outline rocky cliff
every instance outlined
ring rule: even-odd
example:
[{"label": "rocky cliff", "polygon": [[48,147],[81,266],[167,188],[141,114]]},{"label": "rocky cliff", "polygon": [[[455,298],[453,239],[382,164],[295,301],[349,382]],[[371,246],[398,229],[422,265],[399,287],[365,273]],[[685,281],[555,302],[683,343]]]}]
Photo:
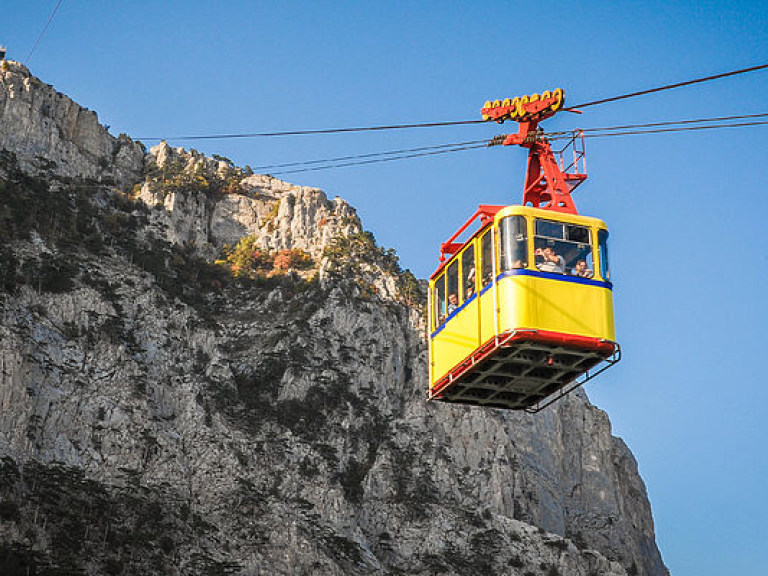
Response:
[{"label": "rocky cliff", "polygon": [[22,64],[3,60],[0,82],[0,147],[14,151],[21,166],[27,171],[123,184],[135,180],[141,169],[144,154],[141,146],[124,135],[115,138],[99,124],[97,114],[80,106],[30,74]]},{"label": "rocky cliff", "polygon": [[161,145],[148,152],[125,137],[115,139],[86,111],[10,62],[0,73],[0,291],[3,300],[0,348],[0,574],[518,574],[522,575],[667,574],[655,543],[650,506],[632,454],[611,432],[608,417],[578,392],[535,415],[424,402],[426,368],[421,284],[401,270],[393,253],[378,246],[349,205],[322,192],[243,171],[228,161]]}]

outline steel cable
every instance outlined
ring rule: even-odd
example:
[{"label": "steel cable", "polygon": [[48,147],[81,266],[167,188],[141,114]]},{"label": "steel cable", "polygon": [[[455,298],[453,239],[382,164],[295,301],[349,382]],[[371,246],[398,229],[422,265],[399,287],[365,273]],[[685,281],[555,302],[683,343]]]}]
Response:
[{"label": "steel cable", "polygon": [[26,58],[25,63],[28,64],[33,54],[40,42],[42,38],[47,31],[54,17],[57,12],[63,1],[64,0],[59,0],[53,11],[49,17],[44,27]]},{"label": "steel cable", "polygon": [[[265,132],[181,136],[173,137],[142,137],[137,140],[155,141],[166,140],[202,140],[248,138],[312,135],[351,133],[374,131],[409,129],[449,126],[481,124],[487,122],[486,120],[470,120],[420,123],[408,123],[388,125],[304,130]],[[755,66],[672,84],[579,104],[565,109],[572,111],[578,108],[582,108],[672,89],[722,78],[743,74],[768,68],[768,64]]]}]

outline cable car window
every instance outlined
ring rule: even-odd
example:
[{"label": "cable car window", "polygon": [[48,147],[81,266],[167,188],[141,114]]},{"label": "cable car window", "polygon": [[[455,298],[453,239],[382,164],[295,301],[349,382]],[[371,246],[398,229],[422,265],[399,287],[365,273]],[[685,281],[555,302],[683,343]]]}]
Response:
[{"label": "cable car window", "polygon": [[491,283],[493,279],[493,247],[491,231],[489,230],[482,236],[481,243],[481,273],[482,286],[484,287]]},{"label": "cable car window", "polygon": [[566,236],[569,241],[581,243],[590,243],[590,232],[588,228],[582,226],[566,225]]},{"label": "cable car window", "polygon": [[445,275],[441,275],[435,282],[433,295],[434,299],[433,301],[434,319],[434,328],[440,326],[445,319]]},{"label": "cable car window", "polygon": [[513,269],[519,269],[527,267],[527,238],[526,221],[523,216],[511,216],[503,219],[500,224],[500,233],[501,269],[505,271]]},{"label": "cable car window", "polygon": [[564,224],[562,223],[543,220],[536,219],[536,227],[535,235],[555,239],[564,239]]},{"label": "cable car window", "polygon": [[609,281],[610,279],[610,275],[608,263],[608,253],[607,242],[609,234],[607,230],[602,229],[598,231],[598,243],[600,267],[601,275],[604,280]]},{"label": "cable car window", "polygon": [[448,300],[446,312],[449,315],[457,309],[459,305],[459,264],[458,259],[455,259],[449,266],[446,275]]},{"label": "cable car window", "polygon": [[465,300],[470,298],[475,293],[475,253],[474,242],[466,249],[465,249],[461,256],[462,283],[463,291],[463,299]]},{"label": "cable car window", "polygon": [[536,268],[541,271],[560,274],[564,274],[590,278],[595,274],[592,260],[591,233],[588,227],[543,220],[537,220],[535,228],[536,234],[534,241],[534,249]]}]

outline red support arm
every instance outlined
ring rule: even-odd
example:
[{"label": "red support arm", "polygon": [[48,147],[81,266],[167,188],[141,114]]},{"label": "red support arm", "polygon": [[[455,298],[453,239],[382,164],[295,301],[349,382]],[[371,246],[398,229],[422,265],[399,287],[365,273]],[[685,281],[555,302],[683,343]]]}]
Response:
[{"label": "red support arm", "polygon": [[[520,105],[525,113],[520,116],[518,107],[519,127],[518,133],[508,135],[502,144],[506,146],[517,145],[528,148],[529,152],[523,197],[523,204],[555,211],[574,214],[578,213],[571,194],[572,184],[578,184],[586,178],[586,174],[572,174],[562,172],[549,143],[538,134],[538,122],[554,114],[556,99],[552,98],[523,103]],[[483,116],[501,123],[506,119],[515,118],[505,106],[500,107],[487,107],[482,109]],[[562,98],[557,104],[562,106]]]}]

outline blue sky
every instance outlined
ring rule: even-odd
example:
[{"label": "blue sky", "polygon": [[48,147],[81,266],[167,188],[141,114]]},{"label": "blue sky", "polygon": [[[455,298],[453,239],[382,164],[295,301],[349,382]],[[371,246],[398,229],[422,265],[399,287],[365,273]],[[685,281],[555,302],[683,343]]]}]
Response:
[{"label": "blue sky", "polygon": [[[515,130],[515,125],[485,125],[347,135],[187,142],[172,138],[179,135],[307,129],[474,119],[484,101],[564,87],[570,105],[768,62],[768,1],[510,2],[223,2],[88,2],[65,0],[30,60],[26,59],[57,0],[0,1],[0,43],[8,46],[8,57],[28,63],[34,74],[97,113],[114,134],[124,132],[136,138],[168,137],[171,143],[227,156],[238,164],[256,166],[480,139]],[[615,431],[633,450],[652,502],[659,548],[674,575],[756,574],[768,570],[764,552],[764,519],[768,516],[765,351],[768,289],[767,178],[768,126],[737,129],[595,139],[587,141],[588,180],[575,194],[580,213],[603,218],[610,227],[618,338],[624,350],[623,362],[586,387],[592,401],[609,413]],[[396,248],[403,266],[426,278],[436,265],[438,246],[481,204],[519,203],[526,156],[522,149],[496,147],[420,159],[289,175],[283,179],[348,199],[383,246]],[[582,115],[562,113],[544,123],[544,129],[557,130],[767,112],[768,70],[586,109]]]}]

